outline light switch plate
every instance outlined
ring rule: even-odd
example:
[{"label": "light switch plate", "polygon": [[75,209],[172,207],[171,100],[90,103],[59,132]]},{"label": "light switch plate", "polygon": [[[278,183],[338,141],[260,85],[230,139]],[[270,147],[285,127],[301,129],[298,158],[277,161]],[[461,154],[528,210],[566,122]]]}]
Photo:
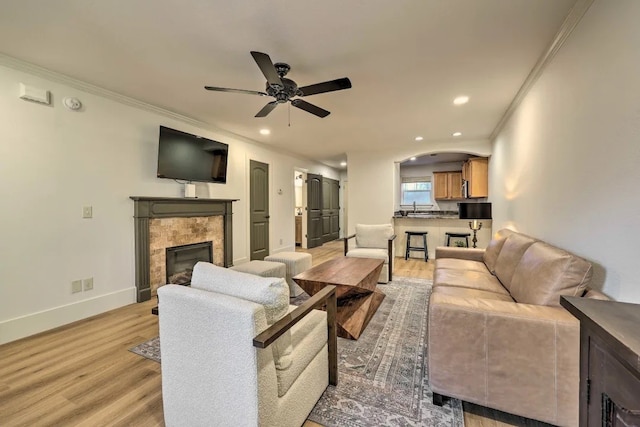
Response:
[{"label": "light switch plate", "polygon": [[84,206],[83,209],[83,213],[82,217],[85,218],[92,218],[92,206]]}]

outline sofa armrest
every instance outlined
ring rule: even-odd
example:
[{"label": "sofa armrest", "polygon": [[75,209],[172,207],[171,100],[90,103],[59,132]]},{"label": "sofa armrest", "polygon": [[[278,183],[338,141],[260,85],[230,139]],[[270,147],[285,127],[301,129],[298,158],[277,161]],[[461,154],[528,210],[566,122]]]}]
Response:
[{"label": "sofa armrest", "polygon": [[454,258],[475,261],[483,262],[483,258],[485,249],[475,248],[464,248],[454,247],[440,246],[436,248],[436,259],[441,258]]},{"label": "sofa armrest", "polygon": [[275,340],[301,320],[315,308],[326,307],[327,315],[329,365],[329,384],[333,385],[337,385],[338,378],[337,365],[337,343],[336,312],[337,306],[336,287],[332,285],[327,285],[321,290],[295,309],[276,322],[253,339],[253,346],[259,348],[265,348],[272,344]]},{"label": "sofa armrest", "polygon": [[502,301],[466,298],[434,293],[429,302],[429,329],[428,352],[429,380],[432,390],[437,393],[558,425],[577,425],[578,416],[579,350],[579,323],[570,313],[561,307],[539,306]]}]

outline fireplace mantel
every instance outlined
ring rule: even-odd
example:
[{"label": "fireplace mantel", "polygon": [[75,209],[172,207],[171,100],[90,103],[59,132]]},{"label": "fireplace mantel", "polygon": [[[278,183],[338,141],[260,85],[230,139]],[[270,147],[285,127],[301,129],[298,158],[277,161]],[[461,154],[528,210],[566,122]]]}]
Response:
[{"label": "fireplace mantel", "polygon": [[239,199],[227,199],[179,198],[130,196],[134,203],[135,260],[135,279],[138,303],[151,299],[149,239],[149,220],[157,218],[190,217],[222,216],[224,224],[224,267],[232,266],[233,253],[232,248],[232,203]]}]

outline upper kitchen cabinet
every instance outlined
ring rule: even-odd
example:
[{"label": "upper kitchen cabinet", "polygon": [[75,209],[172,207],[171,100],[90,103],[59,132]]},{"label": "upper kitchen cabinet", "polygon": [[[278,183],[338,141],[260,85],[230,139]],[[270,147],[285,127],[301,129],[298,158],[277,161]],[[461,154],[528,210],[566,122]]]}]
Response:
[{"label": "upper kitchen cabinet", "polygon": [[467,198],[484,198],[488,197],[488,158],[474,157],[476,158],[470,158],[463,164],[462,179],[467,182]]},{"label": "upper kitchen cabinet", "polygon": [[462,199],[462,172],[458,171],[451,171],[447,172],[433,172],[434,179],[434,183],[433,187],[434,191],[434,199],[439,200],[457,200]]}]

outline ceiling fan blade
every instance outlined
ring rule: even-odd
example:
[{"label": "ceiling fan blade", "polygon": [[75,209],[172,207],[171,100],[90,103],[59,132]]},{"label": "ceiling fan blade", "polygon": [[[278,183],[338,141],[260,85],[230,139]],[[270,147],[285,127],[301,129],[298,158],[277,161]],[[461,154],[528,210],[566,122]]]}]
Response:
[{"label": "ceiling fan blade", "polygon": [[301,96],[307,96],[322,93],[346,89],[352,88],[349,78],[343,78],[302,87],[298,89],[301,93]]},{"label": "ceiling fan blade", "polygon": [[295,99],[290,102],[294,106],[317,116],[323,118],[329,115],[330,112],[314,105],[307,102],[301,99]]},{"label": "ceiling fan blade", "polygon": [[268,103],[254,116],[257,117],[264,117],[268,115],[278,104],[278,102],[277,101],[273,101]]},{"label": "ceiling fan blade", "polygon": [[270,86],[284,87],[284,86],[268,54],[263,53],[261,52],[251,51],[251,54],[267,80]]},{"label": "ceiling fan blade", "polygon": [[264,96],[268,96],[268,94],[264,92],[249,90],[237,89],[229,88],[225,88],[209,86],[208,86],[203,87],[207,90],[213,91],[228,92],[235,93],[248,94]]}]

